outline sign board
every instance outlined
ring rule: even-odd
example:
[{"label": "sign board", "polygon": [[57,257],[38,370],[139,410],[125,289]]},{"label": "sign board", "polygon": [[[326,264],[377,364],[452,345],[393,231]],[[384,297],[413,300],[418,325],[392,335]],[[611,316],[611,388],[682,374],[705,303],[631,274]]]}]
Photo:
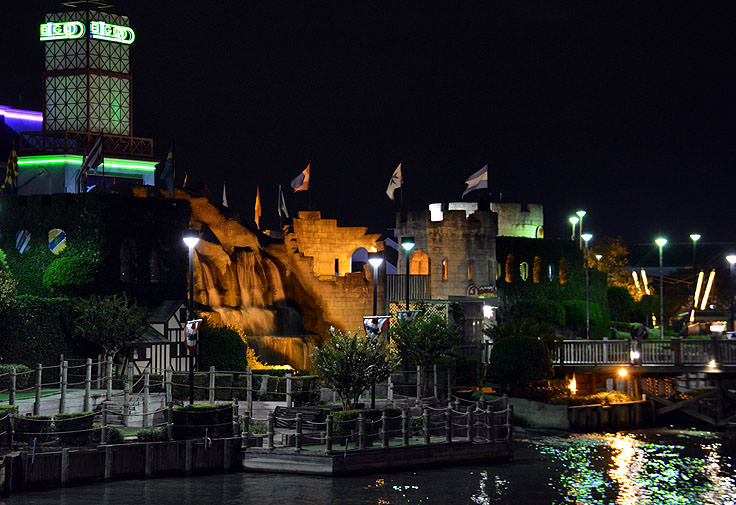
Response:
[{"label": "sign board", "polygon": [[369,334],[380,335],[385,329],[387,327],[391,317],[387,315],[383,316],[373,315],[371,316],[363,316],[363,321],[365,330],[367,335]]},{"label": "sign board", "polygon": [[421,310],[402,310],[397,312],[397,317],[400,322],[404,322],[415,323],[424,312]]},{"label": "sign board", "polygon": [[201,323],[203,319],[194,319],[196,320],[187,321],[185,329],[185,343],[188,349],[192,351],[196,348],[197,344],[198,336],[198,330]]},{"label": "sign board", "polygon": [[496,286],[479,286],[472,284],[467,287],[466,296],[479,297],[497,297],[498,294]]},{"label": "sign board", "polygon": [[[81,21],[69,21],[67,22],[48,22],[40,25],[40,40],[44,41],[80,39],[86,34],[86,26]],[[96,39],[120,43],[128,45],[133,43],[135,39],[135,32],[129,27],[111,24],[101,21],[93,21],[89,23],[89,33],[91,38]]]},{"label": "sign board", "polygon": [[27,230],[19,230],[16,235],[16,249],[21,255],[28,250],[30,246],[31,233]]}]

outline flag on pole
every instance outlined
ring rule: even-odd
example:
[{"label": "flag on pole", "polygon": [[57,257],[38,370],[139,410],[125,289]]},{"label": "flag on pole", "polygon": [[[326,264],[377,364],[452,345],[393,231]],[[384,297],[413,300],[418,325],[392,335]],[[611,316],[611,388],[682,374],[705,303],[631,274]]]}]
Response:
[{"label": "flag on pole", "polygon": [[174,144],[172,140],[172,142],[165,161],[164,162],[162,170],[159,176],[161,180],[165,181],[170,193],[172,199],[174,195],[174,179],[175,173],[174,150]]},{"label": "flag on pole", "polygon": [[224,207],[228,207],[228,204],[226,192],[226,186],[224,182],[223,184],[222,203],[222,204]]},{"label": "flag on pole", "polygon": [[290,182],[290,186],[292,187],[294,191],[305,191],[309,189],[310,173],[310,169],[311,161],[304,170],[296,177]]},{"label": "flag on pole", "polygon": [[282,187],[283,186],[279,185],[278,200],[277,207],[278,211],[278,215],[282,218],[289,218],[289,214],[285,203],[285,199],[282,191]]},{"label": "flag on pole", "polygon": [[394,200],[394,191],[402,186],[403,180],[401,169],[401,163],[399,163],[392,176],[386,191],[386,193],[391,200]]},{"label": "flag on pole", "polygon": [[255,201],[254,214],[254,220],[257,227],[258,229],[259,227],[260,229],[259,222],[261,215],[261,204],[260,200],[259,187],[257,187],[257,192]]},{"label": "flag on pole", "polygon": [[465,182],[467,187],[462,195],[463,198],[467,193],[479,189],[488,188],[488,165],[486,164],[483,168],[471,175]]},{"label": "flag on pole", "polygon": [[86,184],[88,173],[90,169],[95,169],[104,161],[103,144],[103,134],[101,131],[100,134],[92,145],[80,169],[79,177],[80,183],[80,191],[86,191]]},{"label": "flag on pole", "polygon": [[5,179],[0,189],[11,191],[16,189],[17,178],[19,174],[17,159],[17,154],[13,140],[7,163]]}]

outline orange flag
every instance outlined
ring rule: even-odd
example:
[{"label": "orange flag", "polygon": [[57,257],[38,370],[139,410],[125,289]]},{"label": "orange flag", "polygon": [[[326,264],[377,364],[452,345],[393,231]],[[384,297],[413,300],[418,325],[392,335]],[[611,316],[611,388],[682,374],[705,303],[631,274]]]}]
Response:
[{"label": "orange flag", "polygon": [[254,220],[257,227],[258,228],[260,228],[259,223],[259,222],[261,215],[261,204],[260,200],[259,187],[257,187],[257,192],[255,201],[254,216]]}]

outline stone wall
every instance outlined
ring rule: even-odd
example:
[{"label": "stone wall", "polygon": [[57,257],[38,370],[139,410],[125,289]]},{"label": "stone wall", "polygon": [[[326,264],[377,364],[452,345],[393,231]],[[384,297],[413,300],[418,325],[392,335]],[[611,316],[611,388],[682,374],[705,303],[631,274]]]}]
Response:
[{"label": "stone wall", "polygon": [[[293,227],[299,251],[305,256],[314,258],[313,271],[316,276],[336,275],[343,276],[351,272],[351,256],[355,250],[362,247],[369,251],[382,249],[378,242],[380,234],[367,234],[367,227],[338,227],[336,219],[322,219],[320,211],[300,211],[297,217],[293,219]],[[337,272],[335,268],[336,259],[338,264]]]},{"label": "stone wall", "polygon": [[498,215],[498,236],[505,236],[535,238],[543,238],[543,206],[539,204],[515,203],[491,202],[490,209]]},{"label": "stone wall", "polygon": [[[498,230],[496,215],[489,211],[477,210],[468,215],[465,209],[459,210],[442,210],[442,220],[436,221],[432,220],[429,211],[410,212],[397,215],[396,230],[399,240],[405,236],[413,236],[416,244],[411,254],[421,251],[428,256],[432,299],[446,299],[451,295],[465,295],[469,285],[495,285],[497,268],[496,264],[495,239]],[[406,258],[404,250],[400,248],[398,266],[399,274],[406,273]]]}]

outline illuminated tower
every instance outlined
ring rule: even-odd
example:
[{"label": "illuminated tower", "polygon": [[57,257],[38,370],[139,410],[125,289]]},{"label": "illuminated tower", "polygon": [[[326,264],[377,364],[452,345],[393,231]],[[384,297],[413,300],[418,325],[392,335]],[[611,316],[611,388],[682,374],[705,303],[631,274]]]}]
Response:
[{"label": "illuminated tower", "polygon": [[90,172],[89,184],[109,184],[116,179],[141,184],[153,184],[154,164],[152,139],[132,137],[132,82],[130,50],[136,36],[126,16],[116,13],[107,2],[93,0],[75,0],[62,2],[58,11],[46,14],[40,28],[40,40],[43,47],[44,120],[42,132],[26,132],[21,135],[19,193],[77,192],[77,179],[83,158],[100,133],[104,133],[105,164],[95,172]]}]

